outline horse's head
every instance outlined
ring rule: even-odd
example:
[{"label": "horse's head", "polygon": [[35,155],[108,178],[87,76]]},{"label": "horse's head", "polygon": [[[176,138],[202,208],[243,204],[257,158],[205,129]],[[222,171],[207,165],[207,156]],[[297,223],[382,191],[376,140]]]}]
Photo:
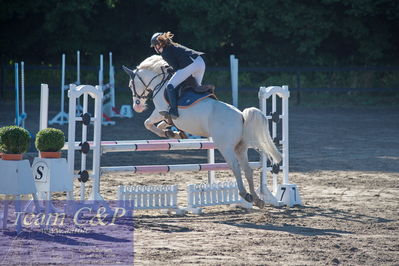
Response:
[{"label": "horse's head", "polygon": [[148,80],[151,80],[149,71],[144,69],[138,69],[132,70],[124,66],[123,68],[130,78],[129,83],[129,88],[131,89],[133,96],[133,108],[136,112],[140,113],[146,110],[147,107],[146,102],[150,94],[153,90],[153,84]]},{"label": "horse's head", "polygon": [[165,83],[167,79],[167,73],[165,69],[166,62],[163,61],[161,57],[156,55],[148,58],[144,61],[134,70],[132,70],[124,66],[123,67],[124,71],[128,74],[130,78],[129,85],[133,95],[133,108],[136,112],[140,113],[146,110],[147,106],[146,101],[154,96],[151,93],[160,90]]}]

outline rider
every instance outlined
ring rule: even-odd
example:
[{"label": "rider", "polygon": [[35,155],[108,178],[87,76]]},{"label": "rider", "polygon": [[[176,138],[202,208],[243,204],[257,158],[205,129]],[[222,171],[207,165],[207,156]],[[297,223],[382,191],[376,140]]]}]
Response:
[{"label": "rider", "polygon": [[173,68],[175,72],[169,81],[168,81],[166,89],[168,94],[170,103],[169,114],[173,120],[179,117],[177,105],[177,91],[176,87],[189,77],[191,75],[193,76],[199,85],[201,85],[205,70],[205,63],[202,57],[204,53],[196,51],[179,44],[172,41],[174,35],[171,32],[159,33],[154,33],[151,39],[151,47],[154,47],[155,51],[162,56],[163,59]]}]

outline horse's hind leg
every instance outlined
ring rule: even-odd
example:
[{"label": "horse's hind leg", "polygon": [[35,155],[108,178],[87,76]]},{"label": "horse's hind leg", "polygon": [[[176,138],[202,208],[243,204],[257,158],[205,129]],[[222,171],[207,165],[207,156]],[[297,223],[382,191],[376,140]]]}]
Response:
[{"label": "horse's hind leg", "polygon": [[235,151],[240,164],[244,171],[245,176],[247,180],[251,195],[253,196],[254,204],[254,205],[260,207],[258,208],[263,208],[265,204],[264,201],[261,200],[256,193],[254,185],[253,176],[253,171],[249,164],[248,157],[248,148],[245,143],[241,142],[236,146]]},{"label": "horse's hind leg", "polygon": [[251,194],[247,193],[242,180],[241,171],[240,165],[238,160],[237,160],[235,151],[231,147],[223,149],[224,148],[218,148],[225,160],[232,170],[234,175],[236,179],[237,184],[240,196],[244,198],[246,201],[251,202],[253,201],[253,198]]}]

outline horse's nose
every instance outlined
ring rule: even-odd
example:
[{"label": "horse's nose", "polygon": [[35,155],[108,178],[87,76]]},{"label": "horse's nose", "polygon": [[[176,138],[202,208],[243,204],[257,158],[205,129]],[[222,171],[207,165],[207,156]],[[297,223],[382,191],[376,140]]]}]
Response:
[{"label": "horse's nose", "polygon": [[140,100],[137,105],[135,101],[134,103],[133,106],[134,111],[138,113],[140,113],[144,111],[145,110],[145,106],[141,105],[140,102]]},{"label": "horse's nose", "polygon": [[133,110],[136,112],[140,113],[141,111],[139,107],[137,105],[133,105]]}]

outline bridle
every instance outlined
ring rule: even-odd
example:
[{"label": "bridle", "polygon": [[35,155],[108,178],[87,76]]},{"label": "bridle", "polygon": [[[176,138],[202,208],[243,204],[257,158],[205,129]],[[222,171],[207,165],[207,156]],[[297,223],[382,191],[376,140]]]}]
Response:
[{"label": "bridle", "polygon": [[[164,67],[161,67],[162,73],[156,75],[150,80],[148,84],[145,84],[144,80],[142,79],[138,73],[138,69],[136,68],[132,73],[131,77],[133,93],[133,98],[137,98],[139,99],[137,104],[139,104],[140,99],[152,99],[157,95],[164,84],[170,79],[171,75],[169,72],[164,70]],[[134,80],[136,76],[142,84],[143,84],[144,88],[143,92],[140,94],[138,94],[136,88]],[[160,83],[159,83],[151,90],[149,87],[154,80],[161,75],[162,75],[162,79]],[[148,92],[147,94],[145,93]],[[153,92],[152,94],[150,93]]]}]

